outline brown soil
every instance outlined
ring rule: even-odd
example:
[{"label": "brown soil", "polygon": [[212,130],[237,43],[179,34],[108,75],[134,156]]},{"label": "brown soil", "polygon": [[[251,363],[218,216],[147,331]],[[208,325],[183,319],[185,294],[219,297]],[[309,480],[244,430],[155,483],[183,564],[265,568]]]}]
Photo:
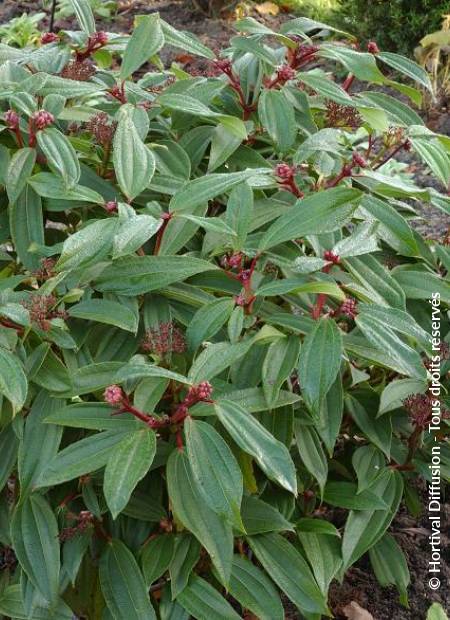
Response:
[{"label": "brown soil", "polygon": [[[448,538],[444,535],[442,541],[443,561],[440,590],[433,592],[428,588],[428,562],[430,551],[428,544],[429,526],[426,515],[416,519],[411,517],[403,507],[389,529],[406,554],[411,576],[411,584],[409,590],[409,610],[401,606],[395,588],[382,589],[376,581],[366,556],[349,570],[342,585],[334,581],[330,589],[330,605],[337,620],[347,620],[342,608],[354,601],[370,612],[375,620],[425,620],[427,610],[433,601],[439,601],[446,610],[450,610],[450,550]],[[114,20],[100,21],[97,28],[109,31],[126,32],[131,29],[135,15],[158,11],[163,19],[180,30],[187,30],[197,35],[203,43],[216,51],[226,46],[235,32],[228,17],[209,17],[180,0],[118,0],[119,10]],[[0,0],[0,24],[24,13],[41,10],[40,2],[33,0]],[[189,71],[204,70],[203,62],[173,51],[164,55],[163,60],[166,65],[175,59]],[[430,125],[435,130],[450,135],[450,122],[447,110],[436,110],[431,112]],[[254,15],[274,29],[288,17],[282,14],[278,16]],[[298,612],[292,604],[285,600],[286,620],[301,620]],[[447,531],[450,520],[450,506],[447,502],[443,507],[443,533]],[[449,226],[446,218],[439,211],[434,217],[434,225],[440,228]],[[75,28],[73,20],[57,21],[54,28]],[[419,169],[418,175],[424,176]]]}]

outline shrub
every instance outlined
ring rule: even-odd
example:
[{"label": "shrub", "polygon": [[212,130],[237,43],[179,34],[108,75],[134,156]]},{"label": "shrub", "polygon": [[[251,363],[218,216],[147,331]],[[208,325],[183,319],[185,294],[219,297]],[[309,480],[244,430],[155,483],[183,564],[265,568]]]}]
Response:
[{"label": "shrub", "polygon": [[[443,107],[450,93],[450,14],[443,21],[442,26],[440,30],[426,35],[420,42],[420,46],[416,47],[415,51],[415,55],[418,61],[429,73],[433,88],[433,93],[436,93]],[[436,106],[436,98],[430,96],[430,93],[425,93],[425,107],[432,108]]]},{"label": "shrub", "polygon": [[[283,619],[280,590],[310,619],[327,613],[327,587],[368,552],[380,584],[396,584],[404,604],[409,578],[405,557],[388,529],[403,497],[412,510],[417,504],[416,480],[430,478],[430,451],[446,433],[445,404],[439,424],[439,398],[426,393],[432,370],[435,386],[448,370],[449,248],[434,242],[427,243],[408,225],[418,199],[449,212],[449,196],[413,185],[391,162],[403,150],[413,149],[446,185],[449,179],[448,139],[429,132],[415,112],[389,95],[370,91],[350,95],[352,76],[417,96],[414,87],[391,82],[382,71],[391,66],[429,87],[427,74],[410,60],[369,47],[371,53],[356,51],[347,42],[328,40],[322,26],[302,18],[286,23],[278,34],[248,17],[237,24],[238,34],[220,59],[191,35],[177,31],[154,14],[140,18],[131,37],[97,32],[87,4],[76,3],[81,31],[43,35],[41,47],[21,50],[0,45],[2,120],[0,159],[2,242],[0,389],[2,394],[1,531],[3,567],[0,613],[16,618],[73,617],[136,619],[167,618],[238,618],[246,608],[261,618]],[[140,72],[148,57],[160,68],[157,55],[165,43],[210,61],[211,75],[189,75],[178,67]],[[332,79],[335,63],[352,72],[341,85]],[[441,443],[442,474],[448,476],[449,445]],[[434,341],[430,341],[432,307]],[[329,72],[318,66],[325,58]]]},{"label": "shrub", "polygon": [[450,2],[446,0],[373,0],[369,2],[362,0],[340,0],[340,9],[336,14],[337,19],[342,22],[364,42],[375,38],[383,48],[407,53],[411,53],[422,37],[428,33],[439,29],[443,15],[450,12]]}]

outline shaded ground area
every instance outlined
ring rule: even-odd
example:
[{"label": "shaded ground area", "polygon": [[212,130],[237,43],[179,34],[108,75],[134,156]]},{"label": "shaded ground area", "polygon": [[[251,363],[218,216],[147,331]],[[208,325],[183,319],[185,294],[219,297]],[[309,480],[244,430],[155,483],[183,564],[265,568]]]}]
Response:
[{"label": "shaded ground area", "polygon": [[[410,589],[410,608],[406,609],[399,604],[395,588],[384,589],[380,587],[374,576],[368,560],[364,558],[348,572],[343,584],[333,583],[330,592],[330,604],[337,620],[347,620],[344,609],[353,600],[373,615],[374,620],[424,620],[428,608],[433,601],[439,601],[446,609],[450,609],[450,569],[449,565],[450,553],[447,536],[442,539],[443,559],[442,588],[433,594],[428,586],[428,563],[430,552],[428,544],[429,526],[426,514],[419,518],[411,517],[403,507],[390,529],[407,556],[412,582]],[[147,0],[118,0],[119,10],[114,20],[99,20],[97,28],[109,31],[125,32],[130,30],[135,15],[158,11],[164,19],[176,28],[193,32],[207,45],[216,51],[226,46],[234,32],[231,20],[224,18],[211,18],[181,1]],[[442,240],[450,226],[450,216],[423,204],[419,209],[424,220],[414,223],[423,235]],[[40,3],[35,0],[0,0],[0,24],[23,13],[41,10]],[[441,106],[431,112],[425,120],[433,130],[450,135],[450,119],[446,108]],[[408,163],[419,185],[435,187],[441,191],[445,190],[432,179],[425,167],[410,154],[403,160]],[[162,59],[168,65],[174,59],[192,72],[203,68],[202,62],[177,52],[168,52]],[[289,16],[282,14],[276,16],[254,15],[274,29]],[[286,620],[299,620],[299,614],[289,601],[285,601]],[[73,20],[56,21],[56,28],[75,28]],[[450,523],[450,505],[443,506],[443,525]]]}]

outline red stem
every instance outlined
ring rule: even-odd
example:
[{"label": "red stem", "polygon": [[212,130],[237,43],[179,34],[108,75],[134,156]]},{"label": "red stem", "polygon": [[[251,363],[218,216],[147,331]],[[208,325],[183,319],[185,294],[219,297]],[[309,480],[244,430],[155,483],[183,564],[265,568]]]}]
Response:
[{"label": "red stem", "polygon": [[389,154],[374,167],[374,170],[376,170],[383,166],[386,163],[391,159],[401,150],[408,144],[409,140],[406,140],[399,145]]},{"label": "red stem", "polygon": [[[314,320],[318,320],[320,317],[324,306],[327,299],[327,294],[323,293],[320,293],[317,298],[316,302],[311,311],[311,315]],[[325,265],[322,269],[322,273],[329,273],[334,263],[329,263],[331,264]]]},{"label": "red stem", "polygon": [[172,213],[164,213],[162,216],[163,222],[159,230],[158,229],[155,245],[154,251],[154,255],[157,255],[160,249],[163,237],[164,234],[168,224],[172,217]]},{"label": "red stem", "polygon": [[344,164],[341,171],[335,179],[331,181],[327,184],[327,188],[329,188],[334,187],[340,183],[340,181],[352,175],[352,170],[350,165],[348,164]]},{"label": "red stem", "polygon": [[342,85],[342,88],[347,92],[349,91],[350,87],[351,87],[355,77],[352,73],[349,73],[347,77]]}]

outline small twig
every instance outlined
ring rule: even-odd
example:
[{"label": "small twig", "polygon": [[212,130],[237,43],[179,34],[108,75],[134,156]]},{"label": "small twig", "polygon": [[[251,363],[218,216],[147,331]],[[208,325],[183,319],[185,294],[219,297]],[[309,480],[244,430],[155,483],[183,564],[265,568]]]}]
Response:
[{"label": "small twig", "polygon": [[49,32],[53,32],[54,28],[55,15],[56,9],[57,0],[52,0],[52,4],[51,8],[49,26]]}]

